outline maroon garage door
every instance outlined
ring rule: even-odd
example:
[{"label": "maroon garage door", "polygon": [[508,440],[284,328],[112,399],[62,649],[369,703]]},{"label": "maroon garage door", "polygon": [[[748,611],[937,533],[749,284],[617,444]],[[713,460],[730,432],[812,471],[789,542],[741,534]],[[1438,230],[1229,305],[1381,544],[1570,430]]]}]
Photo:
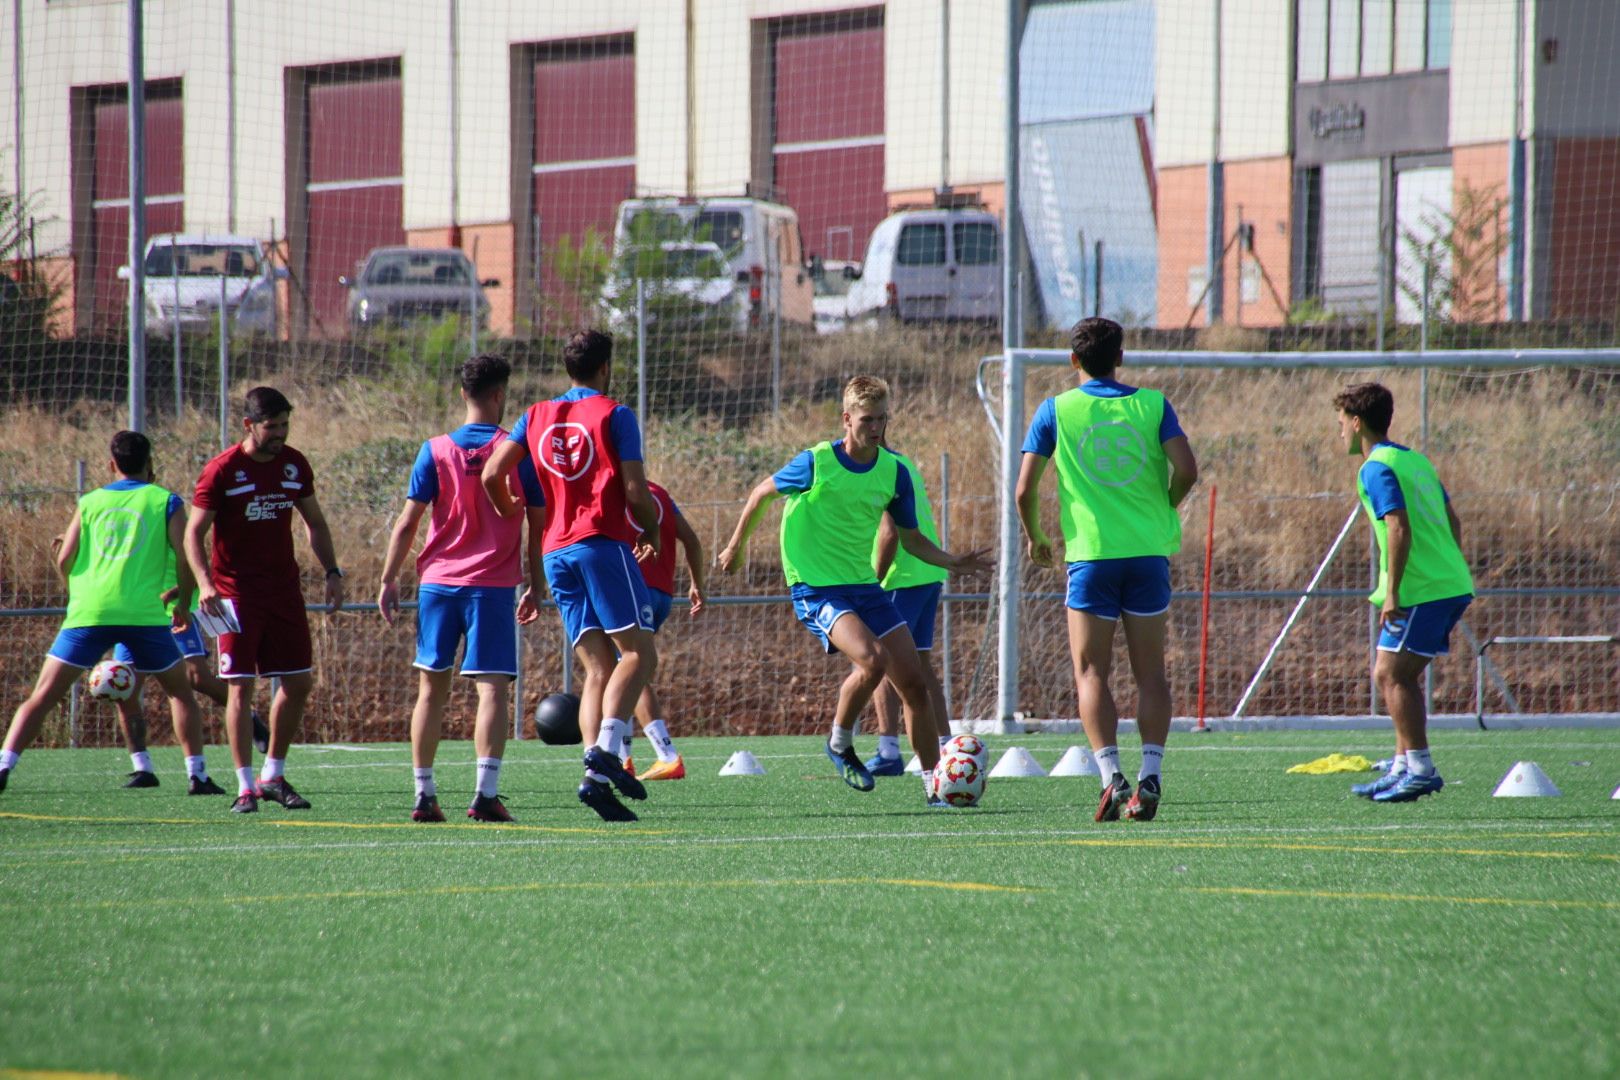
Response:
[{"label": "maroon garage door", "polygon": [[[77,267],[78,310],[98,332],[117,328],[126,308],[128,286],[117,278],[117,268],[127,263],[130,210],[128,112],[127,88],[121,87],[95,91],[91,120],[91,194],[88,250],[78,252]],[[147,236],[180,231],[184,225],[183,140],[181,83],[169,82],[147,85],[145,120],[147,147],[145,170]]]},{"label": "maroon garage door", "polygon": [[307,234],[304,264],[307,291],[318,330],[337,334],[345,325],[347,296],[337,277],[350,274],[373,248],[403,244],[402,109],[401,83],[397,65],[384,64],[309,71],[305,96]]},{"label": "maroon garage door", "polygon": [[887,213],[884,186],[884,39],[881,8],[772,23],[772,61],[774,65],[773,156],[774,182],[783,200],[798,211],[806,253],[830,259],[862,258],[870,232]]},{"label": "maroon garage door", "polygon": [[537,47],[534,69],[533,237],[540,255],[538,262],[547,296],[564,296],[570,283],[556,281],[552,253],[564,245],[577,249],[587,230],[593,229],[610,244],[618,202],[633,196],[635,184],[635,88],[632,38],[624,37],[553,43]]}]

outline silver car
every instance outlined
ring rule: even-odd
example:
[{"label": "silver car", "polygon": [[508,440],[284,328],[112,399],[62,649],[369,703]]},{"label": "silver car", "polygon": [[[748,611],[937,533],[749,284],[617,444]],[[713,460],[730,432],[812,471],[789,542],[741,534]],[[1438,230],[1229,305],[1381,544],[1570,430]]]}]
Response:
[{"label": "silver car", "polygon": [[475,311],[481,325],[486,320],[491,309],[482,289],[500,286],[498,279],[477,280],[474,265],[458,248],[387,247],[373,250],[352,278],[340,275],[338,281],[349,289],[347,311],[349,324],[355,331],[406,324],[416,320],[439,320],[453,315],[465,318]]}]

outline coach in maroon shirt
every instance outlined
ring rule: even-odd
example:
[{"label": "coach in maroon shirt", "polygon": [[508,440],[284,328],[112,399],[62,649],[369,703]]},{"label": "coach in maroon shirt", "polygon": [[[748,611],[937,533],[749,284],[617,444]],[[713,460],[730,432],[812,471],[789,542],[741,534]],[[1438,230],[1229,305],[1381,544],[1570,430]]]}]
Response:
[{"label": "coach in maroon shirt", "polygon": [[[306,457],[286,444],[292,407],[284,395],[272,387],[257,387],[247,393],[243,440],[207,463],[197,481],[185,539],[186,555],[198,580],[200,609],[221,618],[233,606],[240,629],[219,636],[219,674],[228,684],[226,723],[240,790],[232,812],[253,813],[262,797],[292,809],[307,809],[310,803],[294,790],[283,775],[286,752],[299,728],[314,682],[311,639],[292,539],[292,513],[302,516],[311,548],[325,570],[325,600],[334,613],[343,601],[344,589],[329,527],[316,498],[312,471]],[[251,707],[257,677],[277,677],[281,683],[271,705],[269,749],[256,784],[252,772]],[[211,552],[203,545],[212,526]]]}]

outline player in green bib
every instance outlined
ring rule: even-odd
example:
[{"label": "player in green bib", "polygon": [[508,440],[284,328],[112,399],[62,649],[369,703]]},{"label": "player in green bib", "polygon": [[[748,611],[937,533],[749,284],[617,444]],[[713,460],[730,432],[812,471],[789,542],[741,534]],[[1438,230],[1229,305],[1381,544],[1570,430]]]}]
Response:
[{"label": "player in green bib", "polygon": [[[34,691],[15,713],[0,754],[0,792],[49,713],[61,703],[76,680],[116,644],[128,647],[136,673],[153,675],[169,698],[175,733],[189,760],[202,755],[201,717],[170,628],[184,628],[195,583],[182,555],[183,517],[179,497],[148,482],[152,446],[144,434],[121,430],[111,440],[109,468],[113,482],[82,497],[57,552],[57,567],[67,589],[68,601],[63,625],[42,666]],[[171,611],[163,596],[171,559],[178,570],[178,595]]]},{"label": "player in green bib", "polygon": [[882,379],[858,375],[847,384],[843,397],[843,438],[807,449],[752,490],[731,538],[717,559],[723,572],[741,569],[749,539],[776,498],[787,498],[781,526],[781,558],[797,616],[828,652],[840,651],[853,663],[840,689],[826,752],[849,787],[868,792],[875,786],[871,775],[852,747],[854,723],[886,675],[901,694],[906,725],[924,770],[925,795],[935,805],[930,776],[939,756],[936,725],[922,668],[910,630],[879,582],[871,561],[881,518],[888,512],[898,529],[900,546],[925,563],[964,573],[982,572],[990,567],[983,551],[958,555],[942,550],[919,531],[911,479],[895,455],[881,446],[889,415],[889,388]]},{"label": "player in green bib", "polygon": [[1361,458],[1357,481],[1357,495],[1373,529],[1379,550],[1379,581],[1369,600],[1379,607],[1381,625],[1374,670],[1376,683],[1396,730],[1396,750],[1389,773],[1373,782],[1353,786],[1352,792],[1378,802],[1406,802],[1441,790],[1445,784],[1433,764],[1426,733],[1426,710],[1421,677],[1434,657],[1448,652],[1450,635],[1474,597],[1472,577],[1460,547],[1461,523],[1431,463],[1424,455],[1388,439],[1394,408],[1392,393],[1379,383],[1362,383],[1346,388],[1335,396],[1340,438],[1348,456]]},{"label": "player in green bib", "polygon": [[[882,586],[907,624],[920,657],[935,720],[938,743],[943,747],[950,739],[949,717],[942,684],[932,662],[936,618],[944,585],[950,572],[920,560],[900,547],[898,531],[891,516],[885,513],[873,553],[873,566]],[[886,680],[872,696],[879,737],[878,753],[864,763],[874,777],[904,775],[899,746],[902,710],[900,698],[891,681]],[[910,478],[914,494],[919,531],[937,546],[939,537],[923,479],[913,460],[898,451],[892,451]]]},{"label": "player in green bib", "polygon": [[[1032,564],[1055,567],[1054,546],[1041,526],[1039,483],[1049,461],[1056,460],[1059,510],[1068,576],[1068,633],[1080,714],[1103,784],[1095,821],[1154,818],[1162,793],[1161,765],[1172,714],[1165,655],[1170,600],[1169,556],[1179,551],[1181,534],[1177,508],[1197,479],[1197,463],[1176,414],[1161,392],[1126,385],[1113,378],[1123,359],[1123,330],[1117,322],[1093,317],[1077,323],[1071,334],[1071,365],[1090,379],[1039,406],[1025,441],[1016,498]],[[1120,768],[1117,742],[1118,712],[1109,684],[1116,624],[1122,621],[1138,695],[1137,722],[1142,741],[1142,764],[1135,793]]]}]

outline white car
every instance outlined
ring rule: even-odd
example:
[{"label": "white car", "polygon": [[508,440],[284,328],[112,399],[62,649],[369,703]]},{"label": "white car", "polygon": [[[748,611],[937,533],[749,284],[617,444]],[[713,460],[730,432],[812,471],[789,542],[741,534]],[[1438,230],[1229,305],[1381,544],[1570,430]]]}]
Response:
[{"label": "white car", "polygon": [[[262,244],[252,237],[228,234],[157,234],[148,241],[144,261],[144,291],[148,332],[160,336],[178,325],[180,331],[205,333],[218,327],[222,278],[227,316],[238,331],[273,335],[276,330],[276,282],[287,277],[286,269],[271,266]],[[130,276],[129,266],[121,266],[117,276],[126,281]]]},{"label": "white car", "polygon": [[713,328],[745,333],[749,327],[750,309],[721,249],[715,242],[665,241],[654,247],[628,248],[620,252],[602,292],[602,305],[611,329],[622,332],[635,328],[637,317],[637,279],[645,282],[643,294],[648,324],[669,328]]}]

